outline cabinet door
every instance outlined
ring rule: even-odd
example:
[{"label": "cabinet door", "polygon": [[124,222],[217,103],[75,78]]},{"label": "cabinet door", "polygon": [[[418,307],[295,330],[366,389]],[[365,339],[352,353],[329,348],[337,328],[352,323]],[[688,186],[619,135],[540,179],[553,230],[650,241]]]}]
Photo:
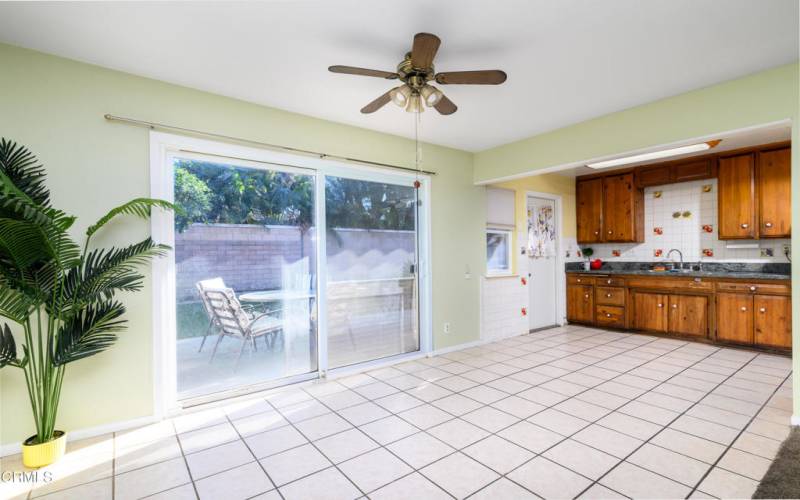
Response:
[{"label": "cabinet door", "polygon": [[586,323],[593,323],[594,317],[593,315],[594,311],[593,286],[571,285],[567,285],[567,318],[569,322]]},{"label": "cabinet door", "polygon": [[581,243],[594,243],[602,241],[602,228],[603,216],[602,207],[603,181],[601,177],[593,179],[577,181],[576,188],[577,241]]},{"label": "cabinet door", "polygon": [[668,296],[664,294],[637,292],[633,292],[633,325],[635,329],[642,330],[662,332],[666,332],[668,328],[667,305]]},{"label": "cabinet door", "polygon": [[750,239],[757,238],[755,210],[755,175],[754,153],[746,154],[719,159],[718,184],[718,205],[719,239]]},{"label": "cabinet door", "polygon": [[712,178],[715,176],[713,159],[708,158],[697,160],[691,160],[674,164],[672,168],[673,174],[672,182],[681,182]]},{"label": "cabinet door", "polygon": [[748,294],[724,293],[718,293],[716,297],[717,309],[717,339],[727,341],[748,344],[752,344],[754,339],[753,330],[753,296]]},{"label": "cabinet door", "polygon": [[759,153],[758,172],[758,192],[760,225],[759,230],[761,237],[770,238],[787,238],[791,236],[791,180],[790,147]]},{"label": "cabinet door", "polygon": [[676,295],[669,295],[669,331],[673,333],[684,335],[707,336],[708,320],[708,298],[704,296]]},{"label": "cabinet door", "polygon": [[609,176],[603,178],[604,201],[603,206],[603,234],[605,241],[614,242],[636,242],[643,236],[643,197],[642,190],[634,185],[634,173]]},{"label": "cabinet door", "polygon": [[786,348],[791,347],[791,298],[787,296],[777,296],[755,295],[754,300],[754,335],[756,344],[761,345]]},{"label": "cabinet door", "polygon": [[646,167],[638,169],[635,174],[637,187],[645,187],[669,184],[671,181],[671,170],[668,165],[660,165],[662,166]]}]

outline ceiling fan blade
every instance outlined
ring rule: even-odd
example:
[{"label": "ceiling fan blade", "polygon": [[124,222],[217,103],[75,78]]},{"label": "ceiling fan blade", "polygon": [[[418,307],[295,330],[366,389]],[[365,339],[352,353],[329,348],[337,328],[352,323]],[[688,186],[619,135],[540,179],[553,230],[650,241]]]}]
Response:
[{"label": "ceiling fan blade", "polygon": [[440,84],[468,84],[491,85],[501,84],[506,81],[507,77],[505,72],[498,70],[480,70],[478,71],[463,71],[438,73],[435,78],[436,82]]},{"label": "ceiling fan blade", "polygon": [[427,33],[419,33],[414,36],[411,57],[412,67],[424,69],[431,67],[435,56],[442,41],[435,35]]},{"label": "ceiling fan blade", "polygon": [[399,77],[396,73],[370,69],[338,65],[328,67],[329,71],[336,73],[366,76],[388,79],[396,79]]},{"label": "ceiling fan blade", "polygon": [[361,109],[361,113],[366,114],[372,113],[376,111],[382,107],[386,104],[391,101],[390,92],[389,90],[365,106]]},{"label": "ceiling fan blade", "polygon": [[450,99],[443,95],[437,104],[434,105],[434,107],[440,114],[444,115],[448,115],[452,114],[457,111],[457,107]]}]

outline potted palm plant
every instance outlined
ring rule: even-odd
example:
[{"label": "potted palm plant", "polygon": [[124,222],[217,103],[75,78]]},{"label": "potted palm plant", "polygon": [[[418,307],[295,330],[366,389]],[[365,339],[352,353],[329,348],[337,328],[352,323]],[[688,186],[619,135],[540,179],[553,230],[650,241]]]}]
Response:
[{"label": "potted palm plant", "polygon": [[[157,244],[149,238],[126,247],[105,249],[92,247],[92,237],[112,220],[125,215],[148,217],[152,208],[173,209],[172,204],[162,200],[139,198],[113,209],[87,229],[82,247],[67,233],[77,218],[52,207],[43,168],[27,149],[0,138],[0,316],[8,321],[0,325],[0,368],[8,366],[23,370],[37,433],[23,442],[23,463],[29,467],[40,467],[54,462],[65,452],[66,432],[56,429],[59,402],[67,364],[101,353],[116,341],[116,334],[125,328],[125,306],[114,297],[119,292],[135,292],[142,288],[144,276],[137,269],[154,257],[164,254],[170,247]],[[18,348],[10,323],[14,326],[21,344]]]}]

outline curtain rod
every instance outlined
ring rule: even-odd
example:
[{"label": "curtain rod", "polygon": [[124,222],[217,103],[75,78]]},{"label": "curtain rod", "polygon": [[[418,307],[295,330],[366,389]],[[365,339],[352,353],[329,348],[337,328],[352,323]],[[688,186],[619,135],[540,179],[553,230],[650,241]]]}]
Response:
[{"label": "curtain rod", "polygon": [[346,157],[313,151],[267,143],[254,140],[224,135],[211,132],[207,132],[186,128],[113,115],[105,113],[104,118],[110,121],[115,121],[149,128],[152,130],[159,129],[176,131],[231,141],[250,144],[265,148],[293,153],[313,156],[323,159],[332,159],[366,165],[395,169],[410,172],[428,175],[436,175],[436,172],[377,162]]}]

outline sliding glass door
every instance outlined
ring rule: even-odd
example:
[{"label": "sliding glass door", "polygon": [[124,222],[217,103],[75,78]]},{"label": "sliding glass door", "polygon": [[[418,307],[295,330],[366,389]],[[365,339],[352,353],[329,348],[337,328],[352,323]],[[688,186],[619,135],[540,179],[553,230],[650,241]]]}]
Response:
[{"label": "sliding glass door", "polygon": [[429,309],[420,305],[429,301],[425,255],[427,220],[424,207],[427,177],[419,188],[413,175],[359,167],[321,159],[302,157],[153,132],[152,157],[161,159],[152,173],[152,196],[173,200],[177,208],[174,213],[157,211],[153,214],[153,238],[173,246],[170,256],[154,263],[154,298],[155,330],[161,340],[156,346],[162,360],[156,372],[158,399],[164,408],[191,405],[317,377],[334,370],[429,349]]},{"label": "sliding glass door", "polygon": [[174,219],[177,389],[179,399],[192,398],[317,371],[315,226],[314,213],[315,173],[299,170],[277,170],[260,164],[187,155],[173,157],[174,200],[179,209]]},{"label": "sliding glass door", "polygon": [[325,180],[326,270],[327,351],[329,368],[335,368],[420,350],[418,322],[417,249],[417,190],[414,186],[329,176]]}]

